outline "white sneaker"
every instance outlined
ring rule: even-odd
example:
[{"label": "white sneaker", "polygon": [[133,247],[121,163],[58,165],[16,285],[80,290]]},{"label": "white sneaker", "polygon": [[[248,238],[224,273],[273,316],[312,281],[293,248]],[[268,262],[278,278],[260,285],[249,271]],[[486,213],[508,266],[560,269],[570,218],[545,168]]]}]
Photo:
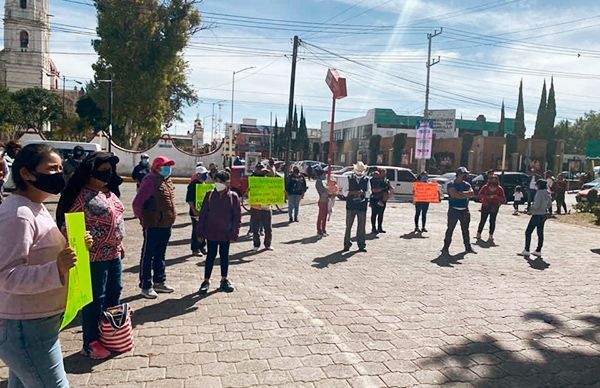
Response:
[{"label": "white sneaker", "polygon": [[532,255],[537,257],[541,257],[542,255],[541,251],[536,251],[531,253]]},{"label": "white sneaker", "polygon": [[267,247],[264,248],[268,251],[274,251],[274,248],[271,246]]},{"label": "white sneaker", "polygon": [[144,298],[149,299],[154,299],[158,298],[158,294],[156,292],[153,288],[148,288],[150,289],[142,289],[141,294]]},{"label": "white sneaker", "polygon": [[530,256],[530,252],[526,250],[524,250],[518,255],[528,257]]},{"label": "white sneaker", "polygon": [[260,249],[260,247],[254,247],[253,250],[254,252],[258,252]]},{"label": "white sneaker", "polygon": [[155,283],[154,286],[154,291],[158,293],[171,293],[175,291],[175,289],[174,288],[169,286],[165,283]]}]

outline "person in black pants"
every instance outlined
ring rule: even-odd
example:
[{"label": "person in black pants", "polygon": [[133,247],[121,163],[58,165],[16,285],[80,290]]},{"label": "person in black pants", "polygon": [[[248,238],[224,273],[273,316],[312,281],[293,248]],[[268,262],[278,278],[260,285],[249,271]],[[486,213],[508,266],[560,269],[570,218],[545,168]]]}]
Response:
[{"label": "person in black pants", "polygon": [[474,193],[470,184],[465,181],[469,173],[465,167],[461,167],[457,170],[455,180],[448,184],[449,203],[448,220],[448,224],[445,236],[444,243],[442,250],[442,254],[449,255],[449,250],[452,240],[452,236],[457,223],[460,222],[465,250],[466,253],[474,253],[470,243],[469,226],[471,217],[468,207],[469,199],[473,197]]},{"label": "person in black pants", "polygon": [[371,181],[371,187],[372,193],[370,199],[371,214],[372,234],[387,233],[382,229],[383,218],[386,207],[387,201],[389,198],[391,187],[390,183],[386,178],[386,171],[383,169],[378,169],[373,174]]},{"label": "person in black pants", "polygon": [[[541,258],[541,251],[543,247],[544,239],[544,229],[545,223],[548,217],[548,206],[552,203],[552,199],[551,195],[547,189],[547,182],[544,180],[540,180],[536,182],[537,190],[535,198],[530,210],[532,215],[525,233],[525,248],[521,253],[522,256],[528,257],[530,254]],[[530,253],[531,239],[534,230],[537,230],[538,242],[536,251]]]},{"label": "person in black pants", "polygon": [[[426,225],[427,219],[427,213],[429,209],[429,202],[415,202],[415,215],[414,219],[415,227],[414,233],[427,233]],[[422,182],[428,182],[428,171],[422,171],[417,178],[417,181]],[[421,217],[422,229],[419,229],[419,219]]]},{"label": "person in black pants", "polygon": [[208,176],[208,170],[202,166],[197,166],[191,181],[187,188],[186,197],[186,201],[189,206],[189,213],[192,224],[192,230],[190,248],[193,255],[198,256],[207,255],[206,246],[206,242],[198,237],[198,218],[200,210],[196,208],[196,185],[205,184]]}]

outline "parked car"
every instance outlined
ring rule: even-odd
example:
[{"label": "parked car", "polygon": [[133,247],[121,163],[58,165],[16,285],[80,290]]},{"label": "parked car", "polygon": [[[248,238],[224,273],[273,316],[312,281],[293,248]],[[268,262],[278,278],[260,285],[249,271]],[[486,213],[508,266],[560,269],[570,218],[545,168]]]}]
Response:
[{"label": "parked car", "polygon": [[[412,201],[413,195],[413,184],[417,179],[414,173],[410,169],[391,166],[368,166],[366,174],[371,177],[374,171],[379,168],[385,169],[387,178],[392,186],[394,193],[391,200],[401,202],[408,202]],[[352,175],[352,169],[341,174],[332,175],[332,178],[336,180],[341,194],[348,184],[348,177]],[[340,194],[338,194],[338,199],[346,199]]]},{"label": "parked car", "polygon": [[582,185],[581,190],[588,190],[593,188],[599,184],[600,184],[600,178],[598,178],[590,182],[586,183]]},{"label": "parked car", "polygon": [[309,166],[314,168],[316,164],[317,165],[320,165],[321,162],[318,161],[308,160],[297,161],[293,166],[294,167],[298,167],[300,171],[303,175],[307,175],[307,170]]},{"label": "parked car", "polygon": [[[527,174],[519,172],[494,172],[499,178],[500,185],[504,188],[506,197],[509,202],[514,200],[514,191],[516,186],[521,186],[524,191],[527,187],[529,181],[529,177]],[[485,175],[479,175],[473,179],[471,183],[475,194],[474,200],[479,202],[478,194],[479,190],[486,182]]]},{"label": "parked car", "polygon": [[[434,182],[439,184],[441,188],[443,195],[446,196],[448,195],[447,188],[448,183],[452,182],[456,177],[456,172],[450,172],[439,176],[435,175],[429,175],[429,182]],[[470,184],[476,176],[475,174],[469,174],[467,180]]]},{"label": "parked car", "polygon": [[333,175],[340,175],[353,170],[353,166],[348,166],[344,167],[341,167],[341,168],[337,170],[333,169],[332,172]]},{"label": "parked car", "polygon": [[581,190],[576,194],[576,201],[579,203],[584,203],[588,201],[588,196],[591,190],[596,190],[596,192],[600,192],[600,183],[599,183],[595,185]]}]

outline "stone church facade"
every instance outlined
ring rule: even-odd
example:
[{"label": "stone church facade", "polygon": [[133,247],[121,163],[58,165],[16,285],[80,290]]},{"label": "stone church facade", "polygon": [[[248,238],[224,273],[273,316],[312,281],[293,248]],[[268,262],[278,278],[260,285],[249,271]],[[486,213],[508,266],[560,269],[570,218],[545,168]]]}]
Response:
[{"label": "stone church facade", "polygon": [[0,53],[0,85],[14,91],[25,88],[40,87],[46,89],[58,89],[60,76],[57,68],[50,58],[49,51],[50,32],[49,17],[49,0],[6,0],[4,14],[4,48]]}]

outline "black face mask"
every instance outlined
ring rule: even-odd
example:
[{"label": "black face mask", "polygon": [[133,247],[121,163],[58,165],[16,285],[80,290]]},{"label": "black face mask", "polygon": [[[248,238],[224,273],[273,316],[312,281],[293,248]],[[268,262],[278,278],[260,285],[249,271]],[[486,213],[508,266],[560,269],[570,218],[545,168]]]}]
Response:
[{"label": "black face mask", "polygon": [[43,173],[34,173],[35,178],[36,176],[36,181],[30,181],[31,184],[38,189],[47,193],[56,195],[61,193],[65,187],[66,183],[64,177],[62,173],[47,174]]},{"label": "black face mask", "polygon": [[110,181],[112,177],[112,170],[105,170],[103,171],[94,171],[92,174],[93,177],[105,183],[111,182]]}]

